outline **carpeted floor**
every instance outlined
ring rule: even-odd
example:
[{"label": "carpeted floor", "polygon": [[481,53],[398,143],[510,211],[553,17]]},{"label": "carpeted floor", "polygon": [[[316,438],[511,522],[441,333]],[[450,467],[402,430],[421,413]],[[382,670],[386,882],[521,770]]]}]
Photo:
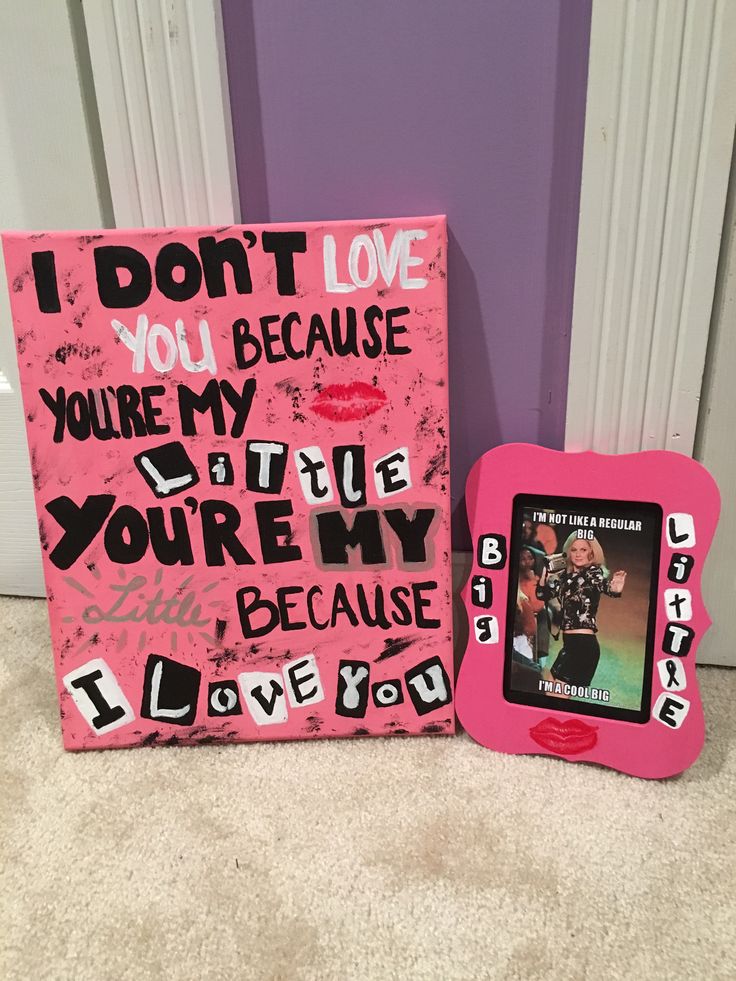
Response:
[{"label": "carpeted floor", "polygon": [[736,972],[736,773],[735,720],[736,672],[712,668],[699,671],[708,724],[708,743],[698,763],[682,777],[661,783],[640,781],[599,768],[542,758],[500,756],[481,749],[466,736],[64,754],[60,742],[45,605],[42,601],[1,599],[0,603],[2,759],[0,782],[3,893],[1,978],[87,981],[237,979],[589,979],[732,978]]}]

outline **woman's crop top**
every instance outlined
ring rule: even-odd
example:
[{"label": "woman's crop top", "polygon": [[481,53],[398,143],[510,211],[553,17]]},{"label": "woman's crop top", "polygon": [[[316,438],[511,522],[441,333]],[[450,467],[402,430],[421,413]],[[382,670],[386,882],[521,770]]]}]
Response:
[{"label": "woman's crop top", "polygon": [[549,579],[545,585],[536,587],[537,597],[546,601],[554,597],[560,602],[562,613],[562,631],[586,629],[597,633],[598,629],[596,619],[601,592],[616,599],[621,595],[611,590],[610,580],[601,566],[594,564],[583,569],[562,573]]}]

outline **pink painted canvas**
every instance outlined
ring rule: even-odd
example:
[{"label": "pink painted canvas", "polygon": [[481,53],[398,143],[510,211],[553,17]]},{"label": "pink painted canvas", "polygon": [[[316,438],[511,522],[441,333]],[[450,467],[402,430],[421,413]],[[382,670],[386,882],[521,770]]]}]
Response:
[{"label": "pink painted canvas", "polygon": [[454,732],[450,569],[445,217],[388,220],[74,233],[9,233],[3,236],[33,472],[65,747],[73,750],[142,745]]},{"label": "pink painted canvas", "polygon": [[704,721],[695,668],[696,645],[710,624],[700,591],[701,574],[718,518],[719,494],[714,480],[702,466],[683,455],[661,451],[614,456],[591,453],[564,453],[522,444],[509,444],[485,453],[470,471],[466,488],[469,521],[475,546],[474,566],[462,595],[470,622],[470,641],[458,676],[457,709],[460,721],[472,737],[489,748],[510,753],[539,753],[609,766],[640,777],[667,777],[681,772],[696,760],[704,741]]}]

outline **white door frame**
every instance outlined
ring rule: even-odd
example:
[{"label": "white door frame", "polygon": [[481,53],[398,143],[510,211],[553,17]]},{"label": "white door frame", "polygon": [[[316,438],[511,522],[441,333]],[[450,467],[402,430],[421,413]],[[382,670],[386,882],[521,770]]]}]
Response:
[{"label": "white door frame", "polygon": [[736,565],[734,561],[734,545],[736,539],[736,455],[733,451],[734,433],[736,429],[736,397],[734,393],[734,369],[736,365],[736,154],[733,160],[709,341],[694,456],[709,469],[721,488],[722,502],[721,516],[713,545],[704,571],[703,592],[713,624],[699,647],[699,658],[708,663],[736,665],[736,658],[731,623],[736,605]]},{"label": "white door frame", "polygon": [[566,449],[618,452],[666,448],[691,455],[694,442],[736,118],[736,4],[729,0],[593,0],[566,431]]},{"label": "white door frame", "polygon": [[116,227],[230,225],[239,219],[238,199],[220,0],[83,0],[85,22]]},{"label": "white door frame", "polygon": [[[699,412],[736,123],[736,5],[730,0],[594,0],[593,8],[566,429],[566,449],[618,453],[658,448],[693,454]],[[701,420],[700,455],[720,480],[725,495],[721,531],[736,530],[736,507],[728,486],[736,479],[731,442],[736,422],[736,405],[733,401],[734,303],[730,298],[731,334],[720,332],[716,365],[709,365],[704,394],[719,408],[711,426]],[[726,546],[720,531],[704,576],[704,596],[715,625],[699,647],[699,661],[736,664],[736,655],[726,631],[736,597],[731,538]],[[730,289],[734,287],[736,262],[732,254]],[[730,399],[730,428],[723,414]],[[730,367],[722,364],[727,348],[731,356]]]}]

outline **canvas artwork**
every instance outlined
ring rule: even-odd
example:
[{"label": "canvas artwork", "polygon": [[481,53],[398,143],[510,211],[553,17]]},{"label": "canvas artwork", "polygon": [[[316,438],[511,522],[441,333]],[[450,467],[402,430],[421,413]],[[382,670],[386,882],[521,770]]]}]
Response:
[{"label": "canvas artwork", "polygon": [[454,731],[450,570],[445,218],[428,218],[189,229],[7,234],[3,237],[30,448],[65,746],[72,750],[140,745],[450,732]]}]

